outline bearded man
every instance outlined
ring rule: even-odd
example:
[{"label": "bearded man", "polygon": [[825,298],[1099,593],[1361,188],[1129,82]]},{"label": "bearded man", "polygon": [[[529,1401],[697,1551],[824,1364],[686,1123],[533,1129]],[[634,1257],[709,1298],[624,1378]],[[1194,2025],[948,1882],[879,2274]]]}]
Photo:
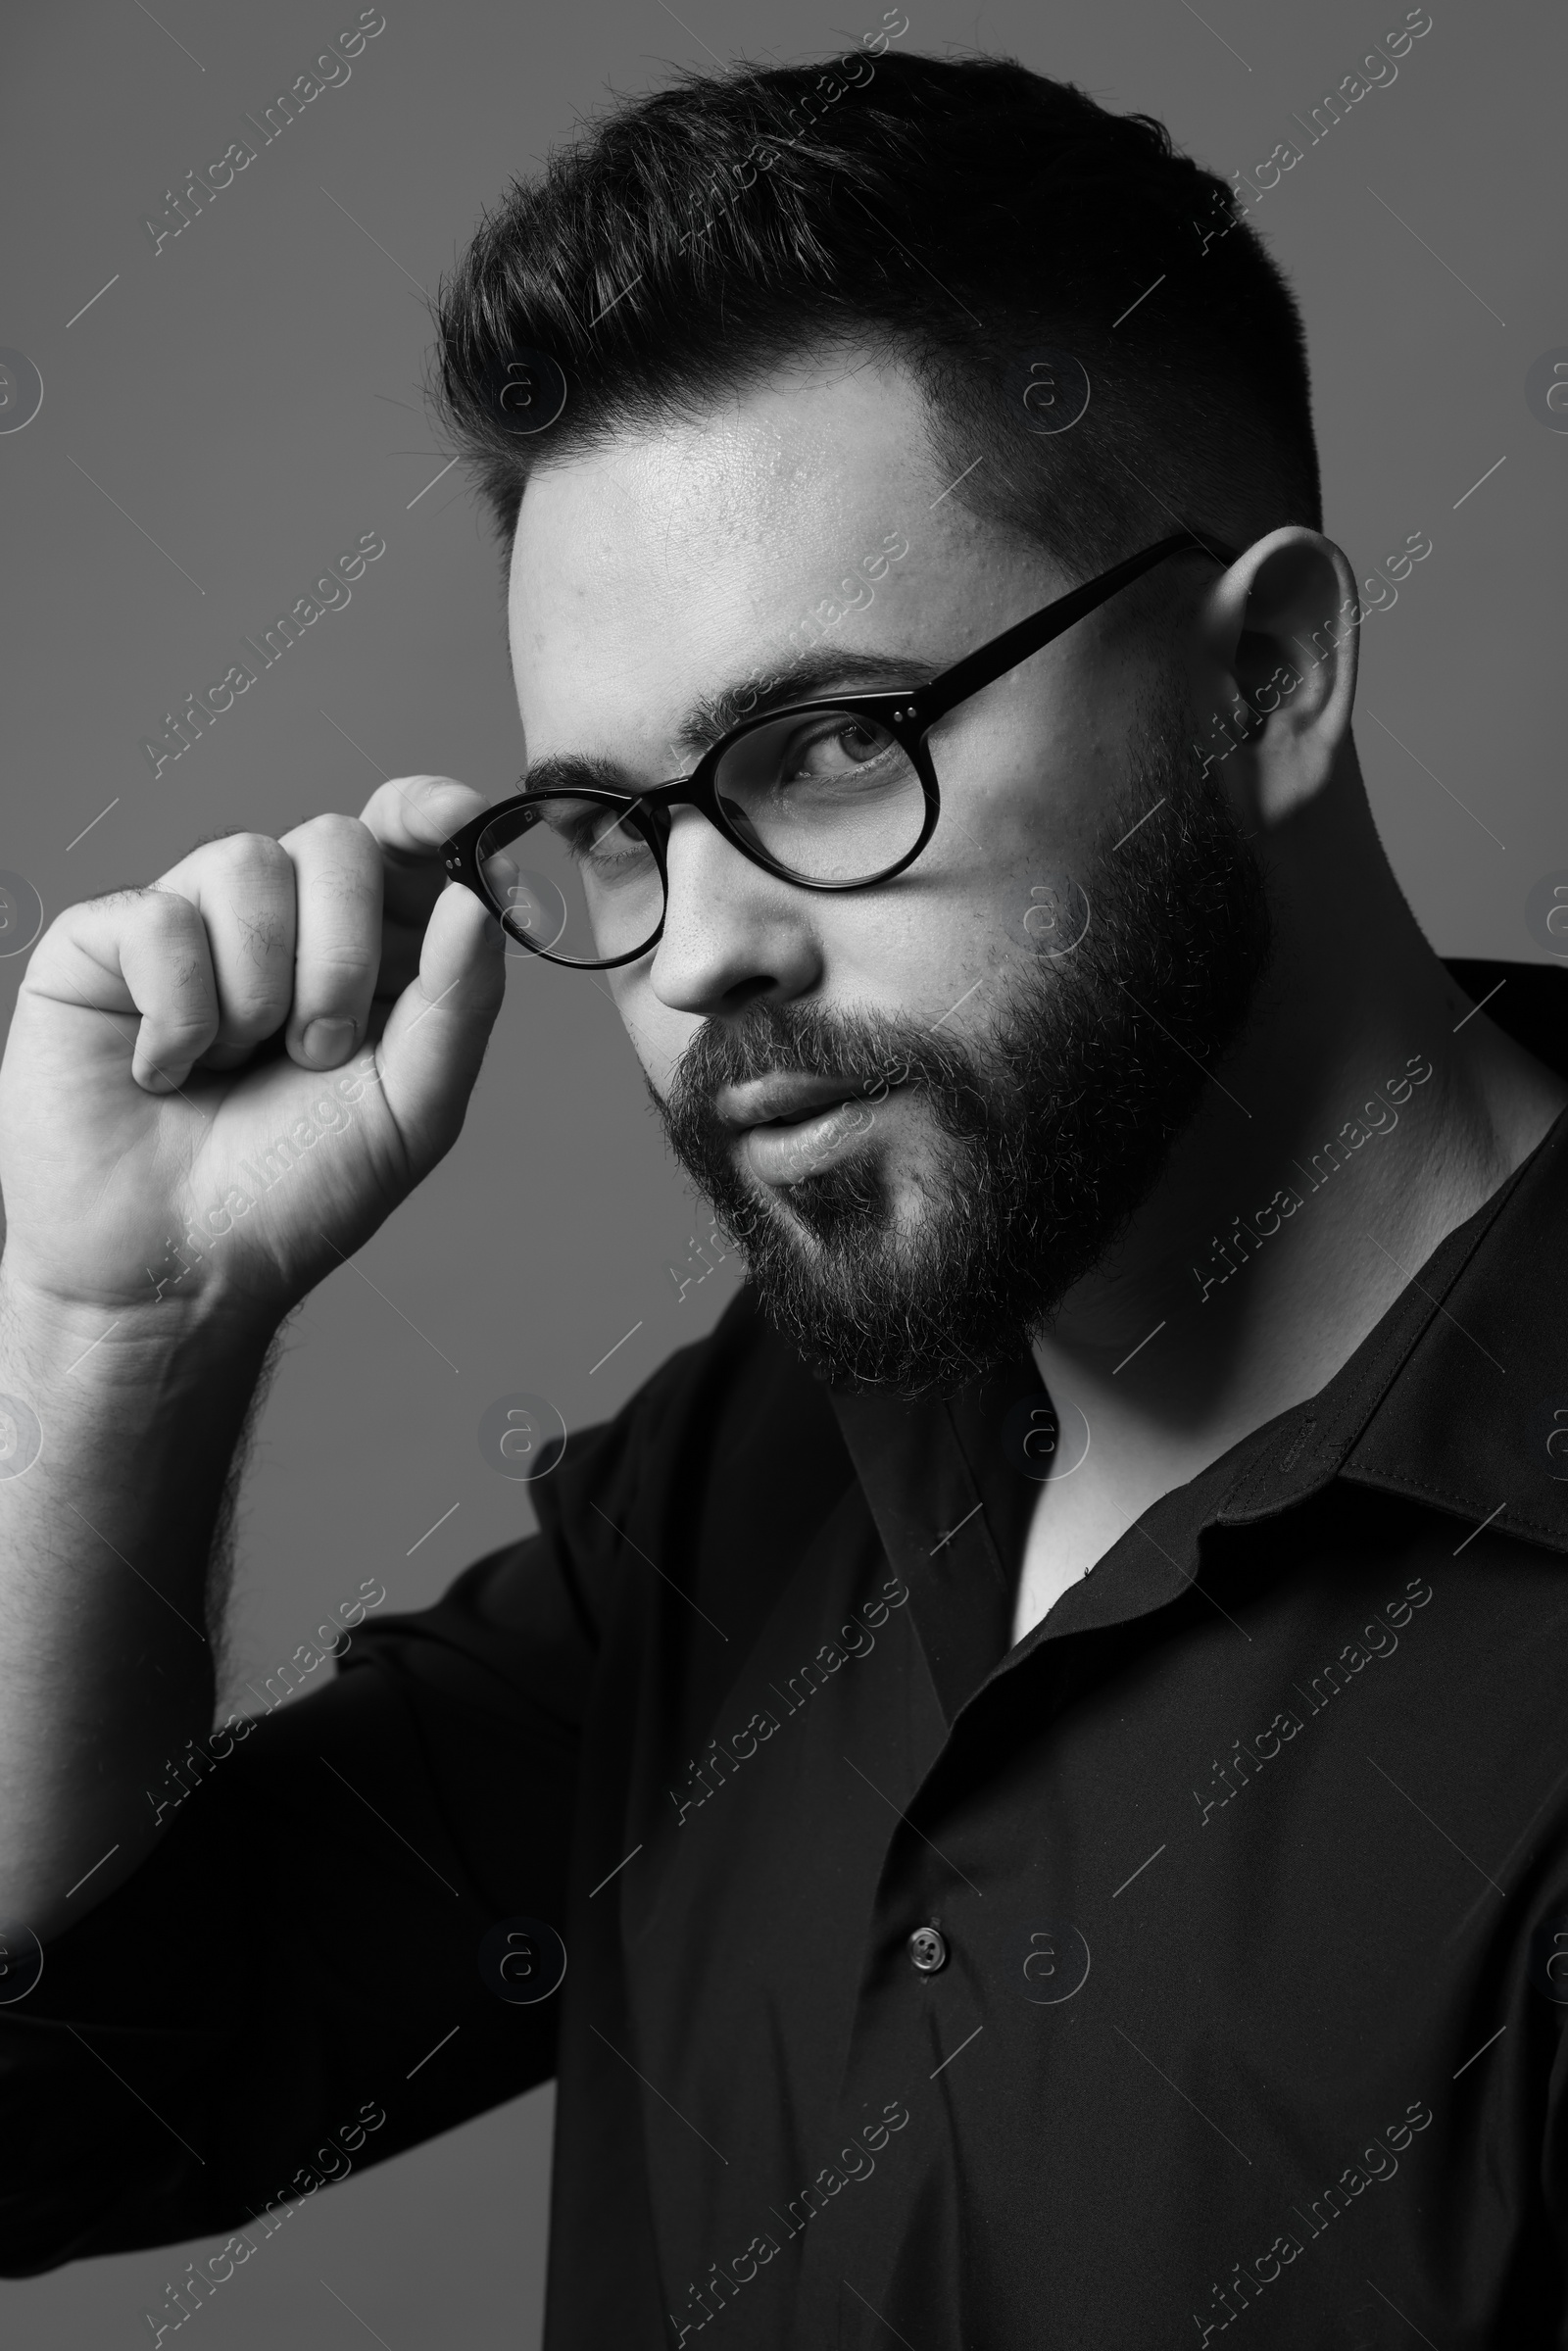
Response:
[{"label": "bearded man", "polygon": [[[220,2230],[239,2263],[266,2209],[335,2175],[325,2143],[378,2160],[554,2076],[560,2081],[547,2329],[551,2351],[717,2344],[1009,2351],[1246,2336],[1275,2346],[1557,2341],[1564,2312],[1563,1959],[1568,1942],[1563,1307],[1568,1154],[1559,974],[1445,966],[1407,907],[1374,829],[1352,737],[1359,586],[1323,521],[1298,313],[1230,193],[1160,129],[1007,63],[862,54],[833,68],[726,72],[617,108],[489,215],[442,295],[439,398],[502,537],[526,769],[501,801],[436,776],[388,782],[362,813],[207,843],[148,887],[70,909],[35,951],[3,1069],[4,1359],[16,1474],[4,1494],[3,1918],[25,1994],[2,2006],[9,2272]],[[503,988],[506,939],[612,994],[675,1151],[744,1253],[748,1282],[711,1336],[669,1359],[611,1423],[539,1445],[538,1532],[470,1566],[434,1608],[368,1623],[330,1686],[214,1737],[209,1591],[235,1446],[279,1322],[454,1144]],[[181,1755],[196,1786],[167,1820],[143,1795]],[[1432,552],[1419,532],[1384,560],[1396,582]]]}]

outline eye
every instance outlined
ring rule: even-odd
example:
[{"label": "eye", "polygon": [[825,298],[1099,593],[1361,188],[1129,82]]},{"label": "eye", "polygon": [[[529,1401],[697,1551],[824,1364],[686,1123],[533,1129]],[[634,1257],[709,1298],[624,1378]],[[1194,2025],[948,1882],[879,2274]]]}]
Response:
[{"label": "eye", "polygon": [[850,712],[835,713],[796,732],[784,748],[779,773],[780,783],[831,782],[859,775],[899,749],[895,737],[874,721]]},{"label": "eye", "polygon": [[627,860],[649,856],[646,840],[630,818],[630,808],[586,801],[565,800],[548,802],[530,820],[545,836],[552,837],[574,860],[602,871],[612,869]]}]

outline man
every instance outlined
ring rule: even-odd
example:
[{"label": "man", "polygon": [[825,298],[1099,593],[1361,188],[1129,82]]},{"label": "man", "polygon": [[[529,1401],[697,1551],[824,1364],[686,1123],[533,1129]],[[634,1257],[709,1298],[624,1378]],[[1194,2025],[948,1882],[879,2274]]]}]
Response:
[{"label": "man", "polygon": [[[153,885],[68,911],[36,950],[4,1064],[4,1388],[24,1474],[5,1484],[4,1913],[23,1996],[2,2007],[10,2273],[128,2246],[233,2230],[150,2322],[157,2340],[319,2182],[558,2075],[550,2343],[1027,2347],[1243,2338],[1271,2346],[1562,2339],[1561,1949],[1568,1950],[1561,1247],[1568,1137],[1557,1005],[1522,968],[1481,1011],[1423,940],[1380,850],[1351,739],[1358,589],[1321,515],[1298,315],[1252,233],[1160,130],[1005,64],[893,57],[700,79],[618,111],[486,221],[443,300],[442,399],[502,528],[527,776],[498,810],[448,778],[403,777],[351,818],[207,843]],[[593,970],[613,995],[677,1151],[745,1248],[752,1281],[720,1325],[539,1478],[540,1534],[472,1566],[436,1608],[366,1628],[333,1686],[213,1740],[209,1569],[231,1458],[279,1320],[452,1147],[503,985],[501,913],[522,947]],[[189,1800],[154,1807],[173,1758]]]}]

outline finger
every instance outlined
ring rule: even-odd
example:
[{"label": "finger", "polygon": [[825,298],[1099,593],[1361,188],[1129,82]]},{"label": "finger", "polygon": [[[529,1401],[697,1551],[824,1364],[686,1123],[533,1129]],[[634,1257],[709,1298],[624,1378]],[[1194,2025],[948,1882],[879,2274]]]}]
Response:
[{"label": "finger", "polygon": [[202,1058],[208,1068],[231,1068],[242,1062],[259,1043],[283,1025],[293,993],[296,926],[294,866],[279,842],[256,833],[237,833],[202,845],[161,878],[158,887],[180,895],[198,909],[206,928],[218,993],[219,1025],[214,1042]]},{"label": "finger", "polygon": [[454,883],[443,891],[425,931],[419,971],[391,1011],[377,1054],[387,1102],[422,1173],[456,1139],[505,988],[504,933],[476,895]]},{"label": "finger", "polygon": [[296,919],[292,998],[285,1032],[287,1054],[304,1068],[335,1068],[350,1056],[363,1039],[380,959],[382,923],[382,858],[375,839],[361,821],[344,815],[322,814],[285,835],[282,844],[294,867]]},{"label": "finger", "polygon": [[27,995],[97,1015],[130,1050],[130,1075],[149,1094],[176,1092],[218,1032],[219,999],[205,925],[199,912],[183,895],[155,888],[124,892],[66,908],[39,944],[24,985]]},{"label": "finger", "polygon": [[446,881],[440,855],[442,843],[488,805],[480,793],[449,777],[418,775],[386,781],[372,794],[360,818],[381,845],[385,869],[385,906],[389,919],[422,929]]}]

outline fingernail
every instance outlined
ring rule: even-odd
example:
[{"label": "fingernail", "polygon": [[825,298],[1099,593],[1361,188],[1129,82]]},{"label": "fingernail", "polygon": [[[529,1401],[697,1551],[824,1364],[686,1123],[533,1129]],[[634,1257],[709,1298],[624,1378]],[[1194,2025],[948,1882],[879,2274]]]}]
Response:
[{"label": "fingernail", "polygon": [[302,1038],[302,1050],[307,1060],[316,1067],[328,1067],[338,1062],[352,1047],[357,1026],[352,1020],[319,1018],[309,1024]]}]

